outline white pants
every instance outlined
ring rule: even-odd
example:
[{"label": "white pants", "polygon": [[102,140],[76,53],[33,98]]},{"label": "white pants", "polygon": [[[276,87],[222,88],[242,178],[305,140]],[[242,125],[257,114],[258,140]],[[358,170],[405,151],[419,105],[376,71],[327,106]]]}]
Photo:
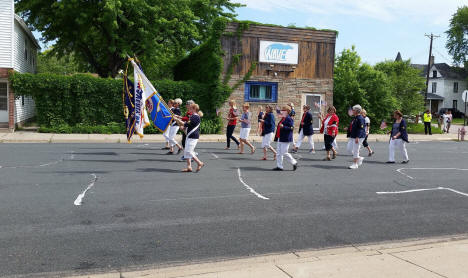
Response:
[{"label": "white pants", "polygon": [[389,150],[389,161],[394,162],[395,160],[395,149],[399,148],[402,156],[403,156],[404,160],[405,161],[409,160],[406,147],[406,142],[401,139],[392,139],[391,141],[390,139]]},{"label": "white pants", "polygon": [[251,128],[241,128],[240,133],[240,139],[242,139],[247,140],[249,136]]},{"label": "white pants", "polygon": [[297,162],[289,152],[288,154],[288,151],[290,143],[282,142],[277,142],[277,167],[283,169],[283,156],[286,156],[289,160],[292,165],[296,164]]},{"label": "white pants", "polygon": [[333,148],[336,150],[338,150],[338,146],[337,143],[336,138],[335,138],[332,144]]},{"label": "white pants", "polygon": [[349,154],[353,154],[353,149],[354,139],[352,138],[348,138],[347,146],[346,149]]},{"label": "white pants", "polygon": [[314,144],[313,135],[305,136],[304,137],[303,130],[301,130],[299,136],[295,145],[295,147],[300,148],[301,144],[305,137],[308,137],[308,139],[310,146],[311,149],[315,149]]},{"label": "white pants", "polygon": [[352,150],[353,158],[356,159],[360,157],[359,154],[360,148],[365,138],[358,138],[358,143],[355,142],[355,138],[351,138],[352,140]]},{"label": "white pants", "polygon": [[173,126],[171,126],[169,130],[169,134],[168,136],[171,147],[175,147],[173,146],[177,145],[177,140],[176,142],[175,137],[179,129],[179,126],[177,125]]},{"label": "white pants", "polygon": [[271,133],[265,134],[262,139],[262,148],[270,148],[271,146],[271,141],[272,143],[274,133],[272,131]]},{"label": "white pants", "polygon": [[187,137],[184,152],[184,158],[186,159],[190,159],[194,157],[196,157],[195,151],[194,151],[198,141],[198,139],[194,139],[188,138]]},{"label": "white pants", "polygon": [[167,142],[169,143],[170,142],[169,135],[170,131],[170,127],[168,127],[163,134],[164,137],[166,141]]}]

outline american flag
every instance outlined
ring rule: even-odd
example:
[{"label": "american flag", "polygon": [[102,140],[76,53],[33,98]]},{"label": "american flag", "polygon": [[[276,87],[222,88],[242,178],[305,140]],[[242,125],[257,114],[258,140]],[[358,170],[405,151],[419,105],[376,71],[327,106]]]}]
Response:
[{"label": "american flag", "polygon": [[385,121],[382,121],[380,127],[381,131],[382,130],[387,128],[387,125]]}]

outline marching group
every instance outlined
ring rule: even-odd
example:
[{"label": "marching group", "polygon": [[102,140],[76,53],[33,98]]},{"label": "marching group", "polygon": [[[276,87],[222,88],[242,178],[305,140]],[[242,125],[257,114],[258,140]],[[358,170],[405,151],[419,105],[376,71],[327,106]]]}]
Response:
[{"label": "marching group", "polygon": [[[296,142],[293,135],[296,114],[293,103],[275,108],[267,104],[264,111],[260,105],[257,117],[258,125],[257,134],[262,136],[263,161],[268,159],[268,152],[272,153],[277,165],[273,170],[280,171],[284,170],[283,161],[285,156],[292,165],[294,172],[298,167],[298,162],[289,152],[289,147],[293,143],[292,153],[296,153],[306,138],[310,146],[309,153],[315,153],[313,120],[313,116],[309,105],[303,105],[303,112],[299,126],[299,135]],[[167,143],[165,149],[169,149],[168,154],[174,154],[174,147],[178,148],[178,153],[184,152],[182,160],[186,160],[188,166],[181,171],[185,172],[192,172],[192,159],[197,163],[196,172],[200,171],[204,164],[199,158],[195,150],[200,134],[200,125],[203,114],[200,110],[198,105],[191,100],[186,102],[187,113],[182,117],[180,107],[182,99],[169,100],[168,104],[174,115],[174,120],[169,128],[163,133]],[[243,104],[241,114],[238,110],[234,100],[229,100],[230,108],[226,118],[227,122],[226,135],[226,151],[231,148],[231,140],[235,142],[240,154],[244,154],[245,144],[250,148],[250,153],[254,155],[256,148],[248,141],[252,124],[252,114],[248,103]],[[374,152],[367,142],[370,126],[370,121],[365,110],[359,105],[354,105],[352,109],[352,120],[347,130],[348,143],[347,150],[353,157],[353,162],[348,169],[358,169],[365,157],[360,156],[361,145],[368,150],[368,156],[372,156]],[[338,149],[336,138],[338,134],[339,118],[336,113],[336,108],[330,105],[325,116],[320,115],[321,127],[320,131],[323,135],[326,154],[324,161],[330,161],[336,158]],[[409,161],[406,145],[408,141],[408,135],[406,129],[406,123],[401,112],[397,110],[393,115],[395,120],[390,131],[389,156],[387,163],[395,163],[395,151],[399,149],[403,158],[402,163],[408,163]],[[233,134],[239,120],[241,127],[239,141]],[[179,129],[183,130],[181,145],[174,139]],[[276,151],[271,145],[273,141],[277,142]],[[279,121],[277,125],[275,122],[275,111]]]}]

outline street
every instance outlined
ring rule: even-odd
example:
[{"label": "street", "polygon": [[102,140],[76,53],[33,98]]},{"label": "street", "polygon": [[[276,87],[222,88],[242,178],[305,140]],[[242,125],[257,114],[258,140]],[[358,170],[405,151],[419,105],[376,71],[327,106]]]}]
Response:
[{"label": "street", "polygon": [[410,159],[410,164],[387,164],[388,143],[371,143],[377,154],[367,159],[367,150],[361,150],[366,159],[358,170],[348,170],[352,156],[345,155],[345,144],[340,142],[339,157],[331,162],[322,161],[324,150],[310,155],[304,148],[294,155],[300,160],[297,172],[289,171],[292,167],[285,161],[286,172],[271,172],[276,165],[274,161],[260,161],[262,153],[238,155],[236,150],[225,151],[223,143],[200,143],[197,149],[206,165],[200,173],[180,173],[186,162],[179,162],[179,156],[167,156],[158,144],[0,144],[0,276],[36,274],[76,271],[101,271],[141,267],[146,265],[182,263],[324,247],[345,246],[362,243],[468,233],[468,144],[455,142],[416,142],[407,145]]}]

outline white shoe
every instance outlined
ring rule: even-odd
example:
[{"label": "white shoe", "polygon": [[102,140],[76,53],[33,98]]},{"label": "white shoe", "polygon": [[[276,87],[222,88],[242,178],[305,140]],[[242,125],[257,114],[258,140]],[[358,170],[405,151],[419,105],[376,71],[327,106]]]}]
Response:
[{"label": "white shoe", "polygon": [[365,157],[359,157],[358,162],[358,166],[361,166],[363,162],[364,158]]},{"label": "white shoe", "polygon": [[359,165],[358,167],[358,164],[353,164],[347,168],[352,169],[358,169]]},{"label": "white shoe", "polygon": [[313,149],[312,149],[310,150],[309,151],[310,154],[314,154],[317,152]]}]

